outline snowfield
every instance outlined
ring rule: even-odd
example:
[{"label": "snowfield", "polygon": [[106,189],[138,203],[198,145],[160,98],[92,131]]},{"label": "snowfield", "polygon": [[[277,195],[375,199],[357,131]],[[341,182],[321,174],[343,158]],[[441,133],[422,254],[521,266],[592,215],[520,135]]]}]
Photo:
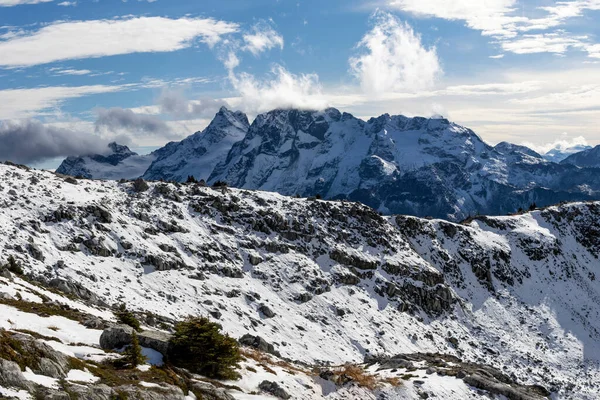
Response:
[{"label": "snowfield", "polygon": [[[106,307],[124,303],[139,315],[150,312],[166,320],[178,320],[189,315],[206,315],[219,322],[230,336],[257,335],[272,343],[281,356],[299,365],[335,365],[403,354],[429,353],[455,356],[460,360],[494,367],[520,385],[542,385],[557,399],[596,399],[600,397],[600,265],[600,203],[573,203],[508,217],[477,217],[462,224],[400,216],[385,217],[357,203],[291,198],[267,192],[151,182],[149,190],[137,194],[129,182],[69,180],[51,173],[0,165],[0,240],[3,262],[12,254],[31,275],[69,283],[85,301],[47,291],[22,280],[0,278],[0,293],[38,303],[43,295],[109,322],[115,319]],[[270,373],[250,358],[243,366],[242,380],[234,383],[243,390],[228,392],[237,399],[268,398],[256,386],[265,379],[276,382],[296,399],[395,399],[414,398],[465,399],[495,396],[466,384],[464,379],[400,367],[377,372],[377,364],[370,367],[375,374],[411,375],[398,387],[387,385],[373,391],[353,386],[338,387],[308,371],[297,372],[272,364]],[[59,339],[47,343],[58,351],[84,359],[102,359],[104,352],[97,347],[100,332],[61,317],[42,317],[0,304],[0,327],[10,330],[26,329]],[[71,374],[71,380],[88,382],[92,377],[84,371]],[[0,388],[3,396],[22,396],[10,388]],[[52,385],[50,381],[27,374],[32,381]]]}]

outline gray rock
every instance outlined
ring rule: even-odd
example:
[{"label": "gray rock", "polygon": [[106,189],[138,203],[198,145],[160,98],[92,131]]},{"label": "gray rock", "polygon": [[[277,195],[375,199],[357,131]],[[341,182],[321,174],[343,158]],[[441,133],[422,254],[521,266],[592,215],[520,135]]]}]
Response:
[{"label": "gray rock", "polygon": [[14,300],[14,297],[9,294],[4,292],[0,292],[0,299],[5,300]]},{"label": "gray rock", "polygon": [[29,243],[27,247],[28,250],[32,257],[37,260],[43,262],[45,259],[43,253],[39,247],[34,243]]},{"label": "gray rock", "polygon": [[131,385],[117,387],[115,390],[126,395],[128,400],[185,400],[185,395],[180,387],[164,384],[159,388],[149,388]]},{"label": "gray rock", "polygon": [[13,387],[30,391],[34,391],[34,384],[26,379],[17,363],[8,360],[0,359],[0,386],[7,387]]},{"label": "gray rock", "polygon": [[286,400],[292,398],[278,383],[270,381],[265,380],[260,383],[259,388],[263,391],[272,394],[278,398]]},{"label": "gray rock", "polygon": [[4,268],[0,268],[0,277],[2,277],[12,281],[12,276],[11,272]]},{"label": "gray rock", "polygon": [[267,306],[263,304],[263,305],[260,306],[258,310],[267,318],[271,318],[275,317],[276,314]]},{"label": "gray rock", "polygon": [[[119,325],[110,327],[104,330],[100,338],[100,346],[104,349],[112,349],[121,348],[132,343],[133,328],[123,325]],[[159,352],[164,356],[168,356],[169,344],[171,338],[170,334],[158,331],[150,331],[148,330],[137,333],[140,346],[153,349]]]},{"label": "gray rock", "polygon": [[75,398],[79,399],[94,400],[111,400],[115,398],[117,394],[113,389],[106,385],[102,384],[89,386],[79,385],[73,385],[68,387],[69,392],[73,394]]},{"label": "gray rock", "polygon": [[280,353],[276,350],[273,345],[265,340],[259,336],[254,336],[250,334],[246,334],[239,339],[239,343],[243,346],[252,347],[263,352],[269,353],[274,355],[278,357],[281,357]]},{"label": "gray rock", "polygon": [[204,400],[235,400],[235,398],[229,394],[222,388],[218,388],[211,384],[207,382],[193,382],[192,389],[196,395],[200,394],[202,396],[200,398]]}]

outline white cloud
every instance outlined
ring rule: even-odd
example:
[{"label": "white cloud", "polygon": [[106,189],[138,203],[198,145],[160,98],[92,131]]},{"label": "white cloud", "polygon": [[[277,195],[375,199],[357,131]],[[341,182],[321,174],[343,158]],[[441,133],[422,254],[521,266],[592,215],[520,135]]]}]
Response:
[{"label": "white cloud", "polygon": [[372,94],[381,94],[387,92],[397,92],[416,91],[433,86],[438,76],[443,73],[437,56],[435,47],[428,49],[423,46],[421,39],[408,24],[402,22],[388,13],[377,12],[373,17],[374,27],[362,39],[357,46],[359,54],[349,60],[351,70],[360,81],[361,86],[365,92]]},{"label": "white cloud", "polygon": [[585,48],[585,42],[589,38],[586,36],[571,36],[565,32],[559,31],[560,32],[537,34],[528,34],[514,40],[501,42],[502,49],[517,54],[548,53],[563,54],[572,48]]},{"label": "white cloud", "polygon": [[50,68],[49,71],[54,74],[57,75],[77,75],[75,76],[88,75],[92,73],[92,71],[91,70],[83,69],[75,69],[69,68],[65,69],[61,68]]},{"label": "white cloud", "polygon": [[[387,6],[423,17],[434,17],[449,20],[463,21],[468,28],[481,31],[483,35],[493,37],[505,51],[509,51],[519,54],[540,53],[545,52],[559,54],[563,54],[570,49],[586,50],[590,46],[589,37],[585,35],[572,35],[560,29],[568,19],[583,16],[585,10],[600,10],[600,0],[583,0],[557,1],[552,6],[538,7],[525,4],[525,1],[509,0],[488,0],[484,1],[462,0],[387,0]],[[533,31],[540,31],[540,33],[526,35]],[[540,12],[546,14],[540,16]],[[530,17],[525,15],[535,15]]]},{"label": "white cloud", "polygon": [[66,1],[59,3],[56,5],[61,6],[67,7],[70,6],[76,6],[77,4],[77,2],[69,1]]},{"label": "white cloud", "polygon": [[277,108],[324,109],[327,105],[317,74],[305,74],[295,75],[279,65],[275,65],[267,76],[263,79],[257,78],[253,75],[243,72],[237,74],[230,70],[229,79],[239,97],[225,100],[231,105],[250,113],[256,113],[268,111]]},{"label": "white cloud", "polygon": [[255,25],[252,29],[252,33],[243,34],[243,39],[245,43],[243,49],[250,52],[256,56],[265,51],[278,47],[283,50],[284,45],[284,41],[283,37],[264,21]]},{"label": "white cloud", "polygon": [[586,138],[582,136],[573,137],[569,137],[568,133],[563,133],[560,137],[552,142],[546,143],[538,143],[524,142],[523,145],[533,149],[541,154],[545,154],[552,150],[556,150],[563,151],[576,146],[588,146],[588,142]]},{"label": "white cloud", "polygon": [[52,0],[0,0],[0,7],[8,7],[27,4],[35,4],[49,2],[54,1]]},{"label": "white cloud", "polygon": [[52,109],[59,107],[64,100],[82,97],[87,95],[116,92],[126,90],[129,86],[125,85],[121,86],[91,85],[93,86],[65,87],[47,87],[24,89],[10,89],[0,90],[0,116],[0,120],[5,119],[12,119],[27,118]]},{"label": "white cloud", "polygon": [[7,40],[0,41],[0,66],[10,67],[29,66],[64,60],[90,58],[142,52],[168,52],[187,48],[194,45],[195,40],[201,41],[212,47],[221,40],[221,36],[238,31],[237,24],[206,18],[188,18],[172,19],[160,17],[137,17],[127,19],[60,22],[46,26],[37,31],[20,34]]}]

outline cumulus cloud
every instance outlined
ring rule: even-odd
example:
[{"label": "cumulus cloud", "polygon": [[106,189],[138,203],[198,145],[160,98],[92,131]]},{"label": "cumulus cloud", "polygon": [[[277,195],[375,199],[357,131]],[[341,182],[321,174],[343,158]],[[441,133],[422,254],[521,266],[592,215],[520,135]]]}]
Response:
[{"label": "cumulus cloud", "polygon": [[211,47],[220,41],[222,36],[238,30],[238,24],[207,18],[184,18],[174,19],[159,17],[137,17],[124,19],[57,22],[33,32],[20,33],[6,40],[0,40],[0,66],[11,67],[31,66],[63,60],[81,59],[144,52],[169,52],[191,47],[197,40],[205,43]]},{"label": "cumulus cloud", "polygon": [[35,4],[49,2],[54,1],[52,0],[0,0],[0,7],[8,7],[27,4]]},{"label": "cumulus cloud", "polygon": [[396,92],[417,91],[432,86],[442,71],[435,47],[427,49],[423,46],[420,36],[416,34],[410,26],[388,13],[378,12],[373,17],[373,28],[362,39],[357,46],[359,54],[349,60],[352,72],[360,81],[362,87],[367,93],[378,94],[389,92]]},{"label": "cumulus cloud", "polygon": [[284,38],[268,24],[265,22],[260,22],[253,27],[251,33],[247,33],[242,36],[245,43],[243,49],[250,52],[256,56],[265,51],[278,47],[283,50],[284,44]]},{"label": "cumulus cloud", "polygon": [[113,134],[124,134],[136,136],[142,136],[149,135],[160,136],[166,138],[177,138],[178,136],[174,134],[166,123],[158,117],[152,115],[138,114],[129,109],[126,109],[114,107],[109,109],[96,109],[97,117],[95,124],[96,132],[109,132]]},{"label": "cumulus cloud", "polygon": [[558,138],[552,142],[546,143],[538,143],[538,144],[526,142],[522,144],[531,148],[541,154],[545,154],[553,150],[564,151],[574,147],[581,146],[589,146],[588,142],[585,137],[581,136],[573,137],[569,137],[568,133],[563,133],[560,138]]},{"label": "cumulus cloud", "polygon": [[35,120],[23,120],[21,121],[0,121],[0,159],[21,163],[28,163],[37,162],[56,157],[97,153],[104,151],[107,142],[92,134],[88,134],[55,127],[48,127]]},{"label": "cumulus cloud", "polygon": [[229,76],[230,82],[239,95],[239,97],[230,101],[234,106],[243,109],[247,112],[262,112],[277,108],[324,109],[327,105],[317,74],[293,74],[280,65],[274,65],[267,76],[262,79],[244,72],[236,74],[231,70]]}]

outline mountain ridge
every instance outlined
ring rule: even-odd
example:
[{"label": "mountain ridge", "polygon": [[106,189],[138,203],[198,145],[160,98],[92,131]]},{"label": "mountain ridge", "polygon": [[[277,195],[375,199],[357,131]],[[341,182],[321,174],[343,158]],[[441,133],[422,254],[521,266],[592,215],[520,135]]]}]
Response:
[{"label": "mountain ridge", "polygon": [[[68,179],[52,173],[0,165],[0,221],[0,244],[5,250],[4,257],[13,256],[29,275],[75,283],[96,296],[98,304],[117,305],[124,302],[137,315],[156,315],[155,320],[178,320],[190,314],[207,315],[219,322],[227,333],[237,338],[247,334],[264,338],[283,358],[311,364],[334,365],[413,353],[447,354],[464,361],[497,367],[510,380],[523,385],[541,385],[556,398],[594,399],[600,390],[600,281],[596,279],[600,238],[600,202],[562,204],[514,216],[497,217],[477,216],[461,224],[402,215],[384,216],[359,203],[287,197],[275,193],[191,184],[149,182],[148,190],[139,192],[131,182]],[[381,389],[389,399],[418,399],[423,391],[451,400],[490,395],[476,391],[459,378],[428,373],[419,370],[399,388],[387,386]],[[377,392],[336,392],[329,386],[312,386],[317,378],[301,375],[286,380],[282,371],[269,379],[279,381],[294,398],[377,399]],[[248,399],[258,382],[248,378],[240,383],[243,392],[231,392],[232,396]],[[5,318],[14,318],[12,313],[0,313],[0,323],[10,327]],[[409,374],[402,363],[397,373]],[[302,379],[311,389],[298,384],[294,379]]]},{"label": "mountain ridge", "polygon": [[[526,147],[507,143],[490,146],[473,131],[442,118],[405,117],[386,114],[364,121],[334,108],[317,111],[278,109],[258,115],[250,125],[245,115],[222,108],[208,128],[179,142],[171,143],[153,153],[154,160],[143,174],[144,179],[185,181],[190,175],[208,182],[223,181],[235,187],[273,191],[287,195],[316,196],[332,199],[344,199],[360,201],[386,214],[403,213],[460,220],[475,214],[505,214],[533,204],[548,205],[562,201],[600,199],[600,177],[592,170],[582,170],[566,163],[558,164],[545,160],[543,156]],[[68,168],[60,168],[61,172],[69,174]]]}]

